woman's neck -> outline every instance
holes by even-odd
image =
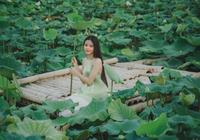
[[[94,59],[93,55],[87,55],[87,57],[86,55],[87,59]]]

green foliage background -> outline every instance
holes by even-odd
[[[87,34],[96,34],[100,40],[103,54],[105,58],[115,57],[118,56],[121,61],[128,61],[146,58],[168,57],[167,61],[160,61],[155,64],[162,65],[169,67],[199,71],[200,67],[199,61],[200,61],[199,53],[200,39],[200,21],[199,17],[200,1],[196,0],[136,0],[132,1],[118,0],[75,0],[71,1],[57,0],[42,0],[38,1],[30,0],[26,1],[16,0],[6,0],[0,2],[0,28],[1,26],[0,49],[1,55],[0,62],[3,62],[3,55],[7,57],[12,60],[10,67],[18,68],[17,72],[22,76],[26,76],[59,69],[69,66],[74,45],[76,46],[77,54],[80,60],[84,56],[81,50],[83,41]],[[0,66],[4,67],[9,64],[1,64]],[[15,67],[14,63],[20,63]],[[24,70],[19,70],[20,66]]]
[[[41,105],[31,104],[23,107],[17,105],[21,99],[21,91],[17,82],[16,78],[13,74],[22,77],[69,67],[75,46],[75,54],[80,61],[84,55],[82,50],[83,40],[88,34],[93,34],[99,37],[104,58],[118,57],[120,61],[132,61],[145,58],[164,58],[166,59],[155,62],[154,65],[162,65],[166,67],[196,71],[200,71],[200,0],[194,0],[88,0],[28,0],[24,1],[18,0],[5,0],[0,2],[0,116],[0,140],[9,139],[29,140],[54,139],[101,139],[131,139],[157,139],[161,140],[168,139],[199,139],[200,121],[200,79],[187,76],[181,76],[180,73],[166,69],[159,75],[154,77],[150,77],[152,84],[146,85],[138,81],[133,88],[120,91],[115,93],[104,101],[94,100],[87,106],[83,108],[72,116],[66,117],[58,116],[58,113],[66,109],[73,112],[77,104],[70,100],[66,101],[45,101]],[[142,96],[146,97],[146,102],[150,101],[159,97],[160,101],[151,106],[147,106],[142,112],[137,113],[125,104],[126,100],[133,97],[136,91]],[[62,133],[56,129],[67,127]],[[120,82],[119,77],[116,81]]]

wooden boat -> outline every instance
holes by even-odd
[[[68,68],[51,72],[36,75],[28,77],[22,79],[18,79],[19,84],[20,82],[22,93],[23,91],[22,96],[26,99],[37,103],[41,103],[46,100],[48,99],[55,100],[60,100],[64,99],[69,95],[70,91],[70,70],[71,69]],[[115,84],[115,82],[113,86],[114,91],[126,89],[131,88],[135,85],[136,81],[139,80],[144,83],[146,84],[150,83],[149,76],[152,75],[157,75],[163,70],[163,66],[154,66],[146,65],[143,63],[150,61],[156,61],[154,60],[147,59],[131,62],[119,63],[117,58],[114,58],[106,60],[105,59],[104,63],[110,64],[123,80],[125,82],[122,84]],[[137,109],[138,108],[142,108],[146,105],[145,98],[140,96],[136,94],[132,101],[134,100],[141,104],[136,106],[136,111]],[[73,79],[72,94],[76,93],[77,91],[80,87],[82,83],[81,82],[78,78],[74,77]],[[191,75],[195,77],[200,77],[200,72],[196,73],[194,72],[180,71],[182,75]],[[149,69],[152,69],[153,67],[154,71],[150,73],[148,73]],[[109,84],[109,88],[110,86],[111,81],[107,78]]]

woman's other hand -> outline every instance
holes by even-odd
[[[72,67],[74,68],[71,68],[70,73],[73,75],[78,77],[81,73],[80,72],[76,67]]]
[[[71,62],[73,66],[78,66],[78,63],[76,57],[72,57],[72,58]]]

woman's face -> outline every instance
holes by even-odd
[[[86,40],[84,46],[84,50],[86,55],[93,55],[94,50],[94,46],[91,40]]]

